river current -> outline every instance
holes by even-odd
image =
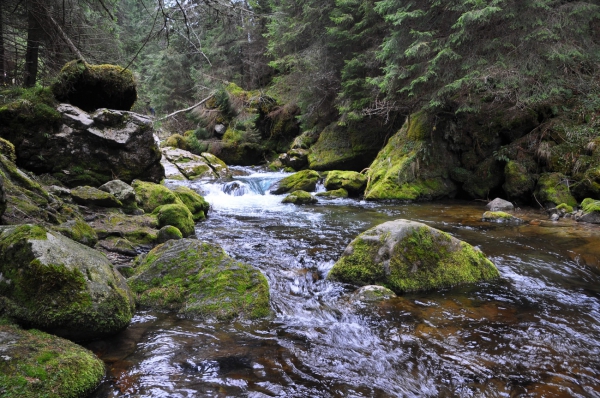
[[[208,219],[196,225],[197,239],[220,244],[230,256],[259,268],[268,278],[274,316],[266,321],[222,323],[191,320],[160,312],[137,312],[128,329],[113,338],[88,345],[107,363],[108,375],[93,397],[543,397],[600,397],[600,227],[570,221],[550,222],[545,214],[525,209],[518,213],[529,222],[519,226],[481,222],[485,203],[461,201],[426,203],[375,203],[352,199],[320,199],[318,205],[300,206],[279,203],[283,197],[268,194],[269,186],[287,174],[259,172],[248,168],[233,168],[239,176],[230,184],[168,181],[168,185],[184,184],[204,195],[212,206]],[[502,276],[498,280],[433,292],[410,294],[372,304],[362,304],[351,297],[355,287],[325,280],[325,276],[348,244],[359,233],[382,222],[401,218],[414,220],[442,230],[481,249],[497,266]]]

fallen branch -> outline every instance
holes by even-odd
[[[177,114],[190,111],[206,102],[214,96],[214,92],[201,101],[195,104],[190,107],[176,111],[161,118],[155,120],[157,121],[161,121],[176,115]]]

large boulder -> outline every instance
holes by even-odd
[[[485,280],[498,277],[499,273],[493,263],[486,258],[484,254],[467,243],[459,240],[446,233],[417,222],[400,219],[381,224],[362,233],[348,245],[341,258],[336,262],[328,275],[329,279],[360,285],[368,285],[375,284],[384,286],[398,293],[436,289]]]
[[[77,340],[88,340],[111,334],[123,329],[129,324],[134,310],[134,302],[133,297],[124,279],[103,254],[69,239],[56,232],[48,231],[39,226],[22,225],[13,227],[1,227],[0,235],[0,312],[27,326],[43,329],[59,336]]]
[[[327,176],[324,182],[324,185],[327,190],[336,190],[342,188],[352,195],[359,195],[363,193],[367,183],[367,178],[365,175],[352,171],[345,171],[335,170],[327,173]]]
[[[317,141],[310,149],[308,156],[309,168],[315,170],[323,171],[328,170],[349,170],[360,171],[367,167],[373,160],[383,145],[388,134],[387,130],[390,126],[382,126],[368,118],[364,121],[343,126],[336,122],[332,123],[321,132]]]
[[[229,319],[238,317],[245,318],[258,318],[270,315],[268,282],[260,271],[247,264],[233,260],[217,245],[190,239],[168,241],[156,247],[146,255],[139,258],[135,273],[128,281],[131,288],[136,295],[138,305],[143,308],[167,309],[176,311],[182,315],[194,318],[206,318]]]
[[[194,221],[199,221],[206,218],[210,207],[209,203],[200,195],[196,192],[188,187],[182,186],[178,186],[172,191],[183,203],[190,211],[192,215]]]
[[[179,148],[166,147],[161,150],[166,160],[178,169],[178,171],[188,179],[192,180],[199,179],[210,179],[223,178],[229,176],[229,170],[225,163],[215,156],[209,153],[204,153],[197,155]],[[172,176],[177,173],[171,172]]]
[[[559,204],[564,203],[570,206],[577,206],[577,201],[571,193],[568,184],[568,177],[560,173],[545,173],[540,176],[535,191],[535,197],[539,203],[547,207],[554,207]]]
[[[138,204],[146,213],[152,213],[157,207],[168,204],[183,204],[177,195],[164,185],[139,180],[135,180],[132,184],[133,187],[137,196]]]
[[[153,136],[152,122],[149,118],[130,112],[101,109],[90,114],[70,104],[60,104],[58,108],[59,123],[53,128],[46,128],[46,132],[35,126],[29,129],[7,129],[2,133],[15,144],[19,166],[37,173],[50,173],[67,185],[72,186],[86,185],[97,186],[115,179],[119,179],[128,183],[137,178],[158,182],[164,177],[164,171],[160,163],[161,155]],[[40,121],[44,126],[48,124]]]
[[[53,398],[77,398],[87,396],[99,385],[105,374],[105,364],[90,351],[70,341],[34,329],[26,331],[16,326],[0,322],[0,396],[5,397],[36,398],[40,397]]]
[[[132,72],[119,66],[106,64],[100,65],[90,65],[81,60],[75,60],[68,63],[63,67],[51,88],[57,100],[69,103],[88,112],[101,108],[129,111],[137,99],[136,83]]]
[[[318,172],[311,170],[304,170],[284,178],[273,185],[270,189],[270,193],[278,195],[278,194],[289,193],[299,190],[310,192],[314,191],[317,183],[320,177]]]
[[[457,187],[450,179],[449,172],[457,162],[454,155],[448,151],[439,131],[435,129],[424,112],[420,112],[410,116],[400,130],[390,139],[388,143],[379,153],[369,169],[367,176],[369,181],[365,193],[365,199],[372,200],[392,199],[407,200],[429,200],[452,197],[457,193]]]

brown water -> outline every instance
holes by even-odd
[[[107,362],[108,376],[94,397],[199,397],[516,397],[600,397],[600,228],[573,222],[532,221],[519,227],[481,222],[484,204],[457,201],[419,204],[369,203],[353,200],[321,201],[318,205],[298,207],[279,204],[280,198],[256,194],[282,175],[263,174],[242,179],[248,188],[246,196],[223,195],[219,186],[196,183],[190,185],[204,194],[214,207],[209,219],[197,225],[198,239],[219,243],[232,256],[260,268],[269,280],[274,318],[260,322],[208,323],[178,318],[174,315],[154,312],[139,312],[127,330],[115,338],[89,345]],[[499,268],[502,277],[495,281],[429,293],[411,294],[369,306],[351,301],[353,287],[327,281],[323,278],[349,242],[361,232],[377,224],[399,218],[415,220],[440,229],[481,248]],[[531,210],[519,213],[527,220],[545,220],[545,215]]]

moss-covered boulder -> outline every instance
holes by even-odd
[[[187,187],[183,186],[177,186],[173,191],[175,194],[181,201],[190,211],[192,215],[193,221],[199,221],[204,219],[208,213],[210,206],[209,204],[203,197],[193,190]]]
[[[103,211],[94,210],[95,218],[88,223],[94,230],[100,240],[105,240],[112,237],[117,238],[124,238],[137,245],[152,245],[156,243],[158,230],[158,223],[156,215],[152,214],[134,215],[127,215],[118,209],[100,209]]]
[[[282,203],[289,203],[298,205],[313,204],[319,202],[311,193],[301,190],[297,190],[286,196],[282,201]]]
[[[167,205],[163,205],[156,209],[158,224],[159,227],[163,227],[169,225],[173,226],[179,229],[185,237],[195,234],[194,222],[191,211],[184,204],[169,204]]]
[[[348,191],[342,188],[323,192],[319,192],[314,195],[318,197],[333,198],[346,198],[349,196]]]
[[[158,244],[167,242],[169,240],[176,240],[183,239],[183,236],[181,232],[177,227],[170,225],[166,225],[159,230],[157,236],[157,240]]]
[[[365,175],[352,171],[345,171],[335,170],[327,173],[327,176],[324,182],[324,185],[327,190],[336,190],[342,188],[346,190],[351,195],[359,195],[363,193],[367,183],[367,178]]]
[[[0,396],[7,398],[77,398],[87,396],[98,386],[104,377],[105,371],[104,363],[88,350],[68,340],[33,329],[26,331],[0,320]]]
[[[143,308],[166,309],[173,310],[185,316],[199,318],[231,319],[236,318],[258,318],[270,315],[268,282],[260,271],[247,264],[235,261],[226,254],[220,246],[189,239],[169,241],[156,247],[147,254],[138,259],[135,275],[127,281],[137,297],[137,304]]]
[[[303,170],[287,177],[274,184],[270,189],[270,193],[276,195],[300,190],[309,192],[313,192],[320,177],[318,172],[311,170]]]
[[[143,209],[147,213],[151,213],[158,207],[167,204],[183,204],[176,194],[164,185],[138,180],[134,180],[132,186],[136,192],[139,207]]]
[[[129,111],[137,99],[136,83],[132,72],[119,66],[106,64],[100,65],[92,65],[80,60],[75,60],[68,63],[63,67],[52,86],[52,91],[57,100],[69,103],[88,112],[101,108]]]
[[[482,217],[482,220],[488,222],[505,223],[514,224],[518,224],[523,222],[523,220],[508,213],[501,211],[485,211]]]
[[[279,160],[283,166],[291,168],[295,170],[300,170],[308,165],[308,157],[309,151],[306,149],[298,148],[296,149],[292,149],[285,153],[279,156]]]
[[[582,222],[586,222],[596,224],[600,224],[600,200],[596,200],[591,198],[587,198],[582,201],[581,206],[581,214],[577,214],[576,220]]]
[[[519,199],[528,200],[535,186],[535,180],[528,172],[526,167],[520,163],[513,161],[506,162],[504,169],[504,179],[505,181],[502,187],[507,196],[511,199]]]
[[[61,233],[71,239],[87,246],[92,247],[98,242],[98,237],[94,229],[81,218],[75,218],[77,219],[70,220],[55,227],[53,229]]]
[[[367,176],[369,181],[365,193],[365,199],[372,200],[392,199],[405,200],[429,200],[452,197],[456,194],[457,186],[450,180],[449,172],[456,165],[456,159],[446,148],[444,143],[438,132],[431,123],[427,114],[423,112],[419,112],[410,116],[399,131],[391,138],[388,143],[379,153],[369,169]]]
[[[381,224],[364,232],[349,244],[342,256],[335,264],[328,275],[329,279],[360,285],[382,285],[398,293],[445,288],[466,283],[471,283],[498,277],[499,273],[493,263],[488,260],[482,252],[448,234],[420,223],[401,219]]]
[[[69,239],[56,232],[48,231],[39,226],[24,225],[16,227],[0,227],[0,312],[15,319],[21,324],[45,330],[57,335],[77,340],[88,340],[114,333],[126,327],[131,319],[134,308],[133,297],[123,277],[113,269],[112,265],[103,254]]]
[[[87,206],[110,207],[122,207],[123,205],[113,194],[88,186],[81,186],[71,190],[71,196],[76,203]]]
[[[557,204],[564,203],[571,206],[577,206],[577,201],[570,192],[568,179],[565,175],[558,173],[545,173],[540,176],[535,191],[535,196],[538,202],[547,207],[555,207]]]
[[[383,145],[388,134],[389,125],[382,126],[368,118],[367,120],[342,126],[335,122],[326,127],[320,134],[316,143],[311,146],[308,158],[310,169],[322,171],[329,170],[349,170],[360,171],[367,167],[373,160]]]

